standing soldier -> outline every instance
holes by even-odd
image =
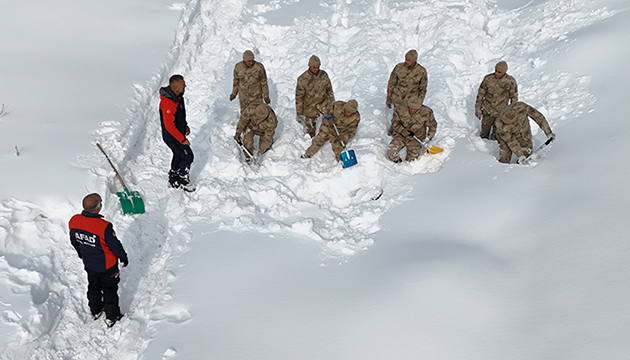
[[[389,109],[393,105],[395,106],[404,104],[411,96],[417,96],[420,100],[422,104],[426,96],[428,79],[426,69],[417,62],[418,54],[416,50],[412,49],[405,54],[405,61],[396,65],[391,73],[388,83],[387,92],[386,105]],[[389,132],[390,134],[394,131],[390,126]]]
[[[89,308],[94,319],[98,319],[104,311],[106,316],[106,322],[110,328],[124,316],[120,313],[118,291],[119,276],[118,261],[120,261],[125,268],[128,264],[128,257],[122,245],[116,236],[111,223],[105,220],[99,215],[102,205],[102,200],[99,194],[94,193],[86,196],[83,200],[83,212],[72,217],[69,223],[70,235],[70,240],[78,255],[82,259],[88,279],[88,288],[87,295]]]
[[[248,105],[254,102],[259,102],[263,101],[268,105],[270,102],[269,93],[266,72],[264,66],[260,63],[255,61],[253,52],[247,49],[243,54],[243,61],[236,64],[234,68],[233,79],[233,90],[230,96],[230,101],[234,100],[238,94],[242,113]]]
[[[426,95],[428,79],[426,69],[417,62],[418,55],[417,51],[412,49],[407,52],[405,56],[405,62],[397,64],[391,73],[388,84],[386,104],[389,109],[393,105],[400,105],[407,101],[412,96],[418,96],[422,104]]]
[[[265,153],[271,146],[278,122],[275,113],[268,105],[261,103],[251,103],[241,115],[240,119],[237,125],[236,132],[234,138],[239,144],[243,144],[249,153],[244,151],[245,156],[248,163],[252,161],[250,154],[254,154],[253,148],[255,135],[259,136],[259,146],[257,154],[259,156]]]
[[[316,133],[316,124],[319,113],[331,108],[334,98],[332,86],[328,75],[324,70],[320,70],[320,59],[314,55],[309,59],[309,69],[298,77],[295,94],[296,110],[298,121],[302,122],[306,128],[306,132],[313,138]]]
[[[436,132],[437,124],[434,117],[433,112],[429,107],[422,105],[420,98],[416,96],[412,96],[406,104],[397,105],[394,110],[394,116],[392,120],[393,133],[394,137],[389,146],[388,151],[388,155],[391,160],[397,163],[402,161],[399,156],[399,153],[405,146],[407,150],[406,161],[412,161],[420,156],[423,146],[419,141],[424,141],[425,144],[433,138]]]
[[[339,101],[334,102],[331,109],[325,114],[319,131],[312,141],[311,145],[302,156],[304,158],[311,158],[326,142],[330,141],[337,161],[340,161],[340,155],[343,150],[342,142],[345,144],[355,136],[360,119],[360,115],[358,111],[358,103],[354,99],[347,102]]]
[[[528,118],[534,120],[547,136],[547,139],[555,139],[555,135],[552,131],[546,119],[538,110],[523,102],[517,102],[502,110],[498,117],[496,124],[496,130],[497,140],[499,144],[499,162],[504,163],[509,163],[513,152],[518,158],[520,164],[527,156],[531,154],[533,149],[531,128]]]
[[[513,104],[518,101],[517,83],[514,78],[506,73],[508,67],[506,61],[501,61],[496,64],[494,73],[486,75],[479,87],[475,107],[475,116],[481,120],[481,126],[480,137],[486,139],[494,139],[494,124],[500,111],[510,104]]]
[[[195,191],[195,186],[189,182],[189,173],[194,157],[189,141],[186,136],[190,135],[190,129],[187,124],[184,96],[186,85],[183,76],[175,74],[169,80],[169,85],[160,89],[160,99],[159,110],[163,139],[173,154],[169,176],[169,185],[174,188],[181,188],[187,191]]]

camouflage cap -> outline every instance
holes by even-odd
[[[422,102],[418,96],[412,96],[408,101],[408,107],[416,110],[421,108],[422,104]]]
[[[261,104],[256,107],[255,112],[257,118],[260,119],[266,118],[268,116],[269,112],[268,106],[263,104]]]
[[[506,62],[504,61],[499,61],[495,66],[495,71],[502,73],[506,73],[508,68],[508,66]]]
[[[507,107],[509,108],[504,109],[501,114],[501,121],[506,124],[511,124],[515,122],[517,118],[517,112],[513,109],[511,107]]]
[[[319,67],[321,63],[319,58],[316,55],[312,55],[309,60],[309,67]]]
[[[253,52],[250,50],[246,50],[243,54],[243,61],[250,61],[254,60],[255,57]]]
[[[413,50],[410,50],[406,53],[405,58],[407,60],[416,62],[418,57],[418,54],[416,50],[412,49]]]
[[[358,108],[358,104],[356,100],[349,100],[345,105],[344,103],[343,109],[351,113],[356,113]]]

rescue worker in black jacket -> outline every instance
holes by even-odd
[[[120,311],[118,293],[119,274],[118,261],[120,261],[125,268],[128,264],[128,257],[121,243],[117,238],[111,223],[105,220],[99,215],[102,205],[102,200],[99,194],[94,193],[86,196],[83,200],[83,212],[72,217],[69,223],[70,235],[70,240],[84,264],[88,279],[88,289],[87,293],[88,303],[92,316],[96,320],[105,312],[107,325],[111,327],[123,316]]]
[[[196,190],[194,185],[190,183],[189,176],[190,167],[193,161],[194,156],[190,146],[190,141],[185,137],[190,134],[190,129],[187,124],[185,105],[183,96],[185,91],[186,85],[183,76],[175,74],[169,80],[169,86],[163,87],[159,90],[160,97],[159,112],[160,116],[163,140],[173,153],[169,175],[169,185],[174,188],[181,188],[188,192]]]

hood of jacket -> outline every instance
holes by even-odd
[[[159,93],[159,94],[164,97],[172,100],[176,102],[180,102],[181,99],[183,99],[183,95],[181,96],[176,95],[169,86],[167,86],[160,88]]]

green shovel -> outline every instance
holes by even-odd
[[[145,208],[144,203],[138,191],[129,191],[121,177],[113,164],[99,143],[95,144],[105,156],[115,173],[123,188],[123,192],[117,192],[121,205],[124,214],[141,214],[145,212]]]

